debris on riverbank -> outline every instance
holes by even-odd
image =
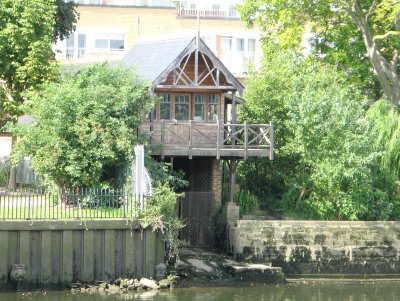
[[[285,277],[280,267],[273,267],[269,264],[260,264],[240,263],[233,260],[230,256],[201,249],[192,248],[181,250],[180,257],[174,268],[169,267],[168,271],[163,263],[156,267],[156,280],[144,278],[139,279],[125,279],[119,278],[110,282],[97,282],[91,285],[87,284],[75,283],[72,287],[72,292],[117,294],[130,293],[138,293],[155,291],[177,287],[205,287],[228,286],[255,286],[286,283]],[[170,276],[166,276],[167,271]]]

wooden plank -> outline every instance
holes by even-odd
[[[62,234],[62,262],[60,278],[60,282],[66,284],[71,283],[73,280],[74,251],[73,244],[73,231],[71,230],[65,230]]]
[[[104,280],[105,274],[105,257],[104,253],[105,249],[105,239],[104,233],[105,235],[105,230],[97,230],[92,232],[94,232],[94,264],[94,276],[95,280]]]
[[[135,275],[135,257],[137,257],[135,253],[135,247],[134,231],[132,231],[126,230],[124,234],[125,238],[124,239],[124,270],[123,272],[125,277],[132,277],[132,278],[138,274]]]
[[[83,273],[84,265],[83,261],[84,255],[83,256],[84,238],[84,232],[80,230],[74,230],[76,231],[72,231],[73,253],[73,267],[72,265],[73,273],[73,281],[76,281],[83,280]]]
[[[144,275],[145,257],[146,257],[144,241],[144,230],[142,231],[134,231],[133,233],[134,245],[135,248],[134,253],[134,265],[135,277],[139,277]]]
[[[114,254],[115,262],[115,278],[123,277],[124,272],[123,268],[125,264],[124,251],[124,238],[125,231],[123,230],[115,230],[115,250]]]
[[[104,233],[104,277],[102,277],[106,280],[114,280],[115,278],[115,245],[115,231],[113,230],[105,230]]]
[[[48,285],[53,282],[52,275],[52,264],[54,264],[53,260],[52,251],[55,247],[52,243],[52,231],[41,231],[40,248],[40,257],[38,263],[40,263],[40,278],[39,280],[41,284]],[[61,260],[59,253],[55,259],[56,261]]]
[[[191,119],[189,122],[189,159],[192,159],[192,151],[193,135],[193,122]]]
[[[208,85],[196,86],[192,84],[193,85],[165,85],[161,84],[156,86],[157,89],[178,89],[184,91],[188,89],[192,89],[194,88],[197,90],[215,90],[230,91],[234,89],[236,87],[228,85],[226,86],[214,86]]]
[[[30,248],[28,252],[29,254],[29,268],[31,272],[30,275],[30,280],[32,284],[36,284],[40,283],[40,279],[41,257],[41,232],[39,231],[32,231],[28,234],[30,234]]]
[[[31,242],[30,231],[20,231],[19,233],[18,244],[19,248],[18,249],[18,255],[16,259],[17,260],[16,264],[25,264],[26,268],[26,275],[27,279],[31,279],[30,276],[31,272],[30,265],[30,246]]]
[[[0,259],[1,257],[0,264],[0,286],[4,286],[7,281],[9,271],[8,268],[9,238],[9,232],[5,231],[0,231]]]
[[[87,282],[93,281],[94,279],[94,232],[93,230],[83,231],[83,259],[81,263],[82,263],[82,281]]]

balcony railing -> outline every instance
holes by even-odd
[[[178,16],[181,17],[197,17],[198,13],[200,17],[205,18],[230,18],[235,19],[240,18],[240,16],[238,12],[233,8],[227,9],[229,10],[215,9],[209,9],[211,10],[203,9],[189,9],[182,7],[178,7],[177,12]]]
[[[268,157],[273,160],[274,138],[273,123],[265,124],[251,124],[245,121],[243,124],[219,123],[221,122],[211,123],[197,122],[190,120],[191,121],[179,122],[162,121],[160,122],[146,122],[142,124],[142,132],[148,134],[153,153],[162,156],[189,156],[190,159],[194,156],[214,156],[218,159],[222,157],[240,157],[245,158],[253,156],[260,157]]]

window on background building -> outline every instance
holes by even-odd
[[[244,38],[237,38],[236,41],[236,51],[239,52],[243,52],[244,50]]]
[[[224,54],[228,54],[232,52],[232,37],[228,37],[224,36],[225,37],[221,37],[221,43],[222,53]]]
[[[175,119],[180,120],[189,120],[189,96],[185,95],[176,95],[175,98]]]
[[[167,94],[165,93],[160,95],[161,96],[160,105],[160,115],[159,119],[162,120],[169,120],[171,115],[171,105],[170,94]]]
[[[110,50],[124,50],[124,35],[115,35],[110,37]]]
[[[125,43],[124,39],[125,39],[123,34],[113,34],[111,35],[96,35],[95,38],[95,48],[99,50],[115,51],[119,51],[124,50],[124,43]]]
[[[255,52],[256,48],[256,40],[251,38],[249,38],[248,41],[248,52],[253,53]]]
[[[85,57],[86,51],[86,34],[71,34],[66,40],[66,59],[70,59],[79,58]]]
[[[96,35],[95,42],[95,47],[96,49],[107,50],[108,48],[108,37],[105,35]]]
[[[78,54],[77,52],[78,58],[80,58],[85,57],[86,51],[86,34],[78,34]]]
[[[217,121],[218,111],[219,99],[219,95],[217,94],[209,94],[208,97],[208,118],[207,118],[209,122],[215,122]]]
[[[74,34],[71,34],[66,40],[66,59],[73,59],[74,57]]]
[[[198,94],[194,95],[194,121],[205,121],[206,98],[204,94]]]

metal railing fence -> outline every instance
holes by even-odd
[[[133,193],[120,189],[65,189],[54,192],[38,189],[11,191],[0,191],[0,219],[27,220],[64,219],[78,219],[129,218],[138,217],[140,212],[148,201],[149,197],[145,196],[141,198]],[[140,204],[141,199],[145,202]]]

